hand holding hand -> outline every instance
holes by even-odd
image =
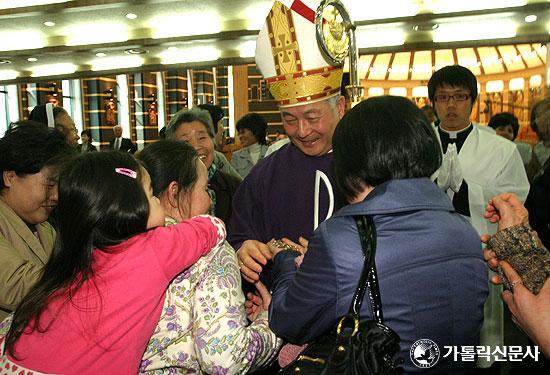
[[[259,241],[253,240],[246,240],[241,246],[237,253],[239,261],[239,265],[243,278],[247,281],[253,283],[259,281],[259,275],[262,271],[263,267],[272,257],[269,247],[265,244]]]
[[[490,199],[487,206],[484,215],[484,217],[488,219],[493,223],[498,223],[498,230],[502,230],[515,225],[527,222],[528,218],[528,212],[516,195],[511,193],[505,193],[496,196]]]
[[[503,261],[500,264],[505,275],[512,286],[512,291],[503,291],[502,298],[512,313],[512,319],[534,342],[540,346],[545,355],[550,355],[550,283],[548,278],[537,296],[533,294],[522,284],[521,278],[513,268],[507,262]]]
[[[271,300],[271,295],[270,293],[262,282],[256,282],[255,285],[257,290],[256,294],[250,293],[247,294],[247,301],[245,301],[245,309],[248,320],[255,321],[259,314],[264,311],[268,311]]]

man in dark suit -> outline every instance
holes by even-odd
[[[116,125],[113,127],[114,137],[110,142],[109,150],[117,150],[134,154],[137,149],[137,147],[130,139],[122,137],[122,128],[120,125]]]

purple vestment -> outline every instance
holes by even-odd
[[[233,198],[233,210],[227,238],[236,251],[245,240],[252,239],[266,243],[273,238],[278,239],[286,237],[297,243],[299,235],[309,239],[317,225],[332,215],[341,205],[341,199],[336,192],[333,156],[332,152],[319,157],[306,156],[291,142],[264,159],[260,160],[240,185]],[[315,200],[318,200],[318,213],[315,214]],[[319,186],[317,195],[315,190],[316,181]]]

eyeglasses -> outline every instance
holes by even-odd
[[[443,94],[435,95],[434,98],[436,102],[448,102],[451,98],[456,102],[460,102],[468,100],[471,96],[468,94],[462,93],[459,93],[451,95]]]

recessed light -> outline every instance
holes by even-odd
[[[123,51],[127,54],[134,55],[144,54],[148,53],[148,50],[140,48],[130,48]]]
[[[524,19],[525,22],[527,23],[531,23],[537,21],[538,17],[535,15],[527,15]]]
[[[439,26],[439,24],[435,23],[431,23],[427,22],[429,23],[416,24],[413,26],[413,30],[416,31],[429,31],[437,29]]]
[[[46,21],[45,20],[44,25],[48,27],[52,27],[56,25],[56,23],[52,21]]]
[[[99,52],[95,54],[97,57],[103,57],[107,56],[107,54],[102,52]]]
[[[35,62],[39,60],[38,59],[34,57],[31,57],[27,58],[27,61],[31,62]]]
[[[176,51],[179,49],[177,48],[178,47],[172,46],[167,49],[170,51]]]
[[[12,62],[11,60],[5,59],[0,59],[0,65],[5,64],[11,64]]]
[[[133,20],[137,18],[138,17],[137,14],[133,13],[128,13],[127,15],[126,13],[126,18],[127,18],[131,20]]]

